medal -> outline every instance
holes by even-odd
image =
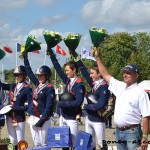
[[[14,96],[13,99],[13,101],[16,101],[16,96]]]
[[[35,101],[36,100],[38,99],[38,95],[36,94],[34,97]]]
[[[12,126],[17,126],[17,124],[18,124],[16,120],[13,120],[12,122]]]

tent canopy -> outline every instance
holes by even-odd
[[[145,80],[143,81],[138,84],[138,85],[143,88],[146,92],[150,92],[150,80]]]

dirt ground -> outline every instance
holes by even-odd
[[[25,140],[27,141],[29,149],[30,148],[35,147],[33,146],[33,142],[31,136],[29,125],[30,124],[26,123],[26,127],[25,138],[26,138]],[[112,125],[112,129],[106,128],[106,141],[114,140],[114,136],[113,131],[114,133],[115,127],[113,123]],[[9,137],[8,134],[6,124],[2,129],[1,133],[1,137],[2,139],[8,137]],[[81,125],[79,125],[79,130],[85,131],[84,130],[84,118],[82,118],[83,124]],[[57,121],[56,126],[59,126],[59,118],[57,118]],[[54,126],[54,124],[51,120],[51,125]],[[54,150],[60,150],[59,148],[55,148]],[[108,145],[112,145],[114,144],[110,144]],[[97,149],[98,150],[98,146]]]

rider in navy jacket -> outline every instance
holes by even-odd
[[[26,78],[26,74],[25,67],[21,65],[15,68],[17,69],[14,70],[14,74],[16,81],[16,83],[11,84],[7,84],[1,83],[2,89],[5,90],[9,91],[9,104],[11,105],[12,109],[12,110],[7,113],[6,114],[6,119],[7,127],[11,143],[14,145],[17,150],[17,145],[19,141],[24,140],[25,132],[25,122],[26,116],[25,118],[26,110],[27,112],[29,107],[27,107],[31,104],[32,98],[32,90],[29,85],[25,80]],[[24,103],[27,102],[27,104]]]
[[[101,85],[95,90],[97,91],[92,91],[99,95],[99,99],[97,103],[93,104],[86,104],[84,105],[84,109],[87,110],[88,118],[90,120],[96,122],[104,122],[104,117],[102,117],[96,112],[101,110],[103,111],[105,106],[108,104],[108,100],[110,96],[110,91],[108,89],[108,84],[102,79],[103,80]],[[87,70],[85,66],[81,60],[80,60],[76,62],[80,70],[84,77],[87,81],[91,88],[93,88],[94,84],[94,83]]]
[[[61,112],[63,117],[67,119],[76,119],[76,111],[72,111],[77,107],[80,107],[82,103],[83,102],[85,89],[82,81],[82,78],[78,77],[78,79],[77,79],[72,87],[71,92],[74,96],[75,94],[76,99],[74,102],[73,100],[67,101],[60,101],[59,103],[59,107],[61,107]],[[55,69],[56,69],[56,70],[58,74],[61,78],[64,84],[66,84],[65,91],[66,92],[68,92],[68,85],[70,81],[70,80],[67,76],[62,70],[62,69],[55,56],[56,55],[51,55],[50,57]]]
[[[32,99],[32,89],[31,89],[29,84],[25,82],[25,83],[23,87],[20,91],[16,97],[16,102],[14,104],[13,109],[15,112],[15,116],[16,120],[20,120],[25,121],[25,112],[29,110],[28,108],[31,103]],[[5,90],[11,91],[12,90],[16,87],[17,83],[11,84],[6,84],[2,83],[2,89]],[[6,115],[11,117],[12,116],[11,111],[6,114]],[[27,102],[27,105],[25,105],[25,102]]]
[[[77,65],[73,62],[71,61],[67,63],[64,65],[65,71],[65,73],[63,72],[61,67],[56,58],[54,54],[53,53],[50,57],[51,60],[55,69],[65,85],[66,85],[65,90],[65,92],[69,92],[75,96],[75,100],[63,101],[59,101],[58,106],[60,107],[61,111],[61,119],[60,125],[66,125],[70,127],[70,129],[72,137],[72,144],[73,142],[72,148],[73,146],[74,148],[77,135],[78,129],[78,123],[76,119],[77,119],[76,117],[79,112],[80,111],[76,111],[79,110],[82,104],[84,99],[85,89],[84,84],[83,86],[82,78],[81,78],[77,76],[78,70]],[[70,148],[63,148],[63,150],[67,150]]]
[[[50,82],[49,79],[51,76],[51,71],[49,67],[44,65],[38,68],[36,73],[38,77],[38,80],[36,77],[33,73],[28,60],[26,56],[24,59],[24,62],[26,70],[28,76],[35,86],[35,88],[33,92],[33,100],[31,105],[30,106],[28,113],[33,116],[40,118],[40,120],[34,125],[32,126],[31,124],[31,131],[32,137],[34,141],[34,145],[38,147],[47,145],[47,131],[50,125],[50,120],[49,120],[52,115],[54,110],[55,98],[55,91],[53,86]],[[40,135],[35,137],[35,134]],[[42,136],[40,132],[44,132],[42,134]],[[45,79],[42,79],[43,78]]]
[[[96,136],[97,136],[98,144],[101,149],[106,149],[107,145],[103,144],[103,142],[101,141],[105,140],[105,128],[104,117],[98,114],[98,110],[99,111],[103,112],[105,107],[108,103],[108,101],[110,97],[110,92],[108,89],[108,84],[104,80],[100,74],[98,69],[97,65],[93,65],[90,69],[90,75],[82,61],[78,57],[76,52],[75,51],[72,55],[76,58],[76,63],[78,66],[82,74],[90,86],[91,88],[91,93],[93,93],[97,94],[99,98],[98,97],[97,103],[93,103],[87,104],[84,105],[84,109],[87,113],[86,123],[86,127],[85,128],[88,133],[92,134],[93,138],[95,139],[94,137],[94,133],[95,131]],[[96,149],[95,140],[93,140],[94,141],[93,146],[93,150],[95,150]],[[93,132],[92,130],[95,130]]]
[[[51,85],[53,84],[50,84],[48,85],[44,88],[42,90],[39,94],[38,92],[38,109],[41,116],[42,114],[42,118],[40,119],[46,120],[44,119],[49,119],[52,115],[53,114],[54,100],[55,91],[53,86]],[[31,69],[28,59],[24,59],[24,62],[26,70],[28,76],[35,86],[38,86],[39,85],[39,81],[38,80]],[[35,111],[34,113],[33,109],[29,109],[28,113],[32,115],[35,115]],[[33,105],[32,106],[33,108]]]

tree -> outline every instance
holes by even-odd
[[[5,78],[5,82],[10,83],[16,82],[15,81],[15,79],[13,74],[14,70],[15,69],[10,69],[12,70],[4,70]]]
[[[99,48],[101,57],[102,58],[104,63],[112,75],[116,78],[121,80],[122,78],[122,72],[121,70],[125,65],[135,63],[133,64],[137,64],[140,70],[141,77],[140,75],[139,81],[149,79],[150,77],[149,67],[150,63],[150,57],[149,50],[150,44],[149,46],[150,40],[150,35],[146,33],[139,33],[132,35],[131,34],[122,32],[123,33],[115,33],[109,36],[111,37],[105,41]]]

